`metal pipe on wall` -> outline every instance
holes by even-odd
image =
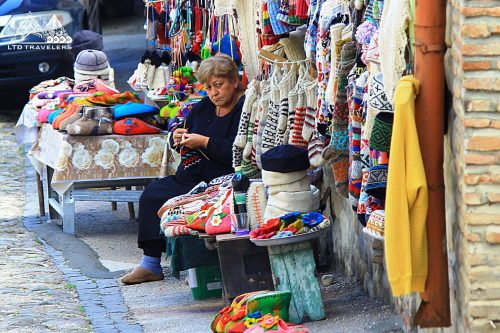
[[[445,78],[444,69],[446,10],[446,0],[416,0],[415,21],[415,76],[421,83],[420,92],[416,100],[416,123],[427,181],[429,203],[426,223],[428,247],[428,274],[425,291],[421,296],[422,301],[414,319],[414,324],[424,328],[429,327],[447,327],[451,325],[448,271],[448,258],[447,254],[443,167],[444,107]]]

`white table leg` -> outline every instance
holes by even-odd
[[[63,232],[74,235],[75,233],[75,225],[74,227],[75,219],[75,201],[73,197],[73,192],[74,188],[73,185],[63,194],[62,201],[62,210],[63,214],[62,218],[63,222]]]

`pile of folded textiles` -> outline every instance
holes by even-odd
[[[110,86],[104,81],[100,79],[93,79],[79,82],[75,84],[72,80],[65,78],[45,81],[30,90],[30,103],[37,112],[37,121],[41,123],[50,123],[55,130],[66,131],[69,135],[90,135],[119,134],[125,135],[146,134],[155,134],[161,131],[154,117],[160,110],[156,107],[144,104],[136,93],[128,91],[122,93]]]
[[[234,206],[232,194],[231,181],[232,175],[227,175],[215,179],[208,184],[203,182],[197,185],[187,194],[178,196],[169,200],[162,206],[158,212],[161,221],[160,225],[166,237],[173,237],[183,235],[195,235],[202,231],[208,234],[216,234],[231,233],[231,228],[230,215],[234,213]]]
[[[231,304],[220,310],[214,318],[211,324],[211,329],[213,333],[262,333],[266,332],[287,333],[306,333],[310,331],[304,326],[287,323],[289,316],[289,309],[291,298],[291,292],[287,291],[258,291],[247,293],[237,296]]]
[[[318,212],[310,212],[308,213],[292,212],[277,218],[268,219],[256,229],[250,232],[250,239],[271,239],[291,237],[291,236],[308,233],[315,232],[329,227],[330,223],[329,219],[320,213]]]

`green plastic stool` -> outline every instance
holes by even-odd
[[[268,246],[268,252],[272,271],[275,290],[284,291],[291,291],[292,295],[289,312],[291,322],[296,324],[301,323],[306,314],[312,321],[321,320],[325,318],[323,303],[318,282],[315,276],[315,263],[312,249],[308,240],[305,242],[283,245]]]

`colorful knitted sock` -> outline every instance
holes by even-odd
[[[315,167],[319,167],[323,165],[326,161],[322,158],[321,153],[324,148],[324,143],[319,136],[318,132],[316,130],[308,144],[308,154],[310,162],[311,165]]]
[[[254,86],[256,81],[252,80],[247,89],[245,93],[245,100],[242,109],[237,135],[234,142],[234,145],[242,149],[243,149],[246,143],[248,123],[249,123],[250,118],[253,104],[257,98],[255,88]]]
[[[281,145],[286,143],[285,138],[285,134],[287,130],[287,126],[289,110],[289,102],[288,97],[289,93],[294,87],[296,83],[296,75],[294,70],[289,70],[284,76],[282,80],[279,85],[280,102],[279,109],[279,114],[277,126],[277,132],[275,144],[277,145]]]
[[[335,156],[331,161],[331,166],[334,176],[335,184],[335,188],[338,193],[348,199],[348,182],[349,162],[349,158],[348,154],[340,153]]]
[[[317,94],[316,96],[317,85],[315,81],[312,81],[310,84],[306,85],[305,91],[306,95],[306,111],[303,129],[302,130],[302,136],[308,143],[311,139],[315,129],[315,120],[317,105]]]
[[[266,123],[262,137],[262,153],[264,153],[268,150],[276,145],[275,143],[277,134],[278,120],[280,112],[280,107],[279,103],[280,99],[280,88],[279,86],[282,80],[281,73],[278,69],[276,69],[271,78],[270,91],[269,109],[267,118]]]
[[[152,272],[158,275],[162,274],[161,259],[161,257],[153,257],[144,255],[139,266]]]
[[[307,103],[306,98],[305,91],[302,87],[298,92],[297,106],[295,112],[293,123],[291,129],[291,133],[289,143],[293,145],[302,147],[307,148],[308,144],[304,139],[302,135],[302,132],[304,124],[306,112],[306,105]]]
[[[255,158],[257,166],[261,169],[262,168],[260,159],[260,155],[262,154],[263,135],[267,120],[269,111],[270,87],[266,86],[261,97],[259,105],[260,111],[260,115],[257,133],[256,138],[256,156]]]

